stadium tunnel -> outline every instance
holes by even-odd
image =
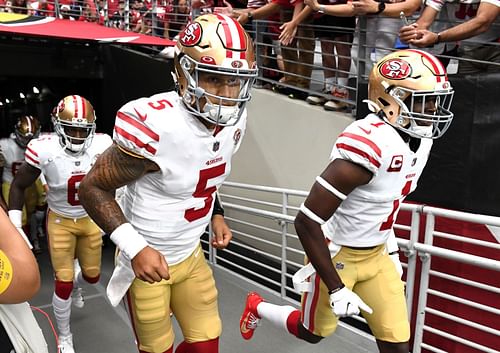
[[[36,116],[42,122],[42,131],[52,131],[50,112],[62,97],[73,94],[81,95],[90,100],[96,110],[98,131],[111,134],[116,111],[124,104],[130,100],[173,89],[174,85],[170,72],[174,61],[161,57],[155,48],[139,46],[54,39],[2,36],[0,40],[0,109],[0,137],[7,137],[19,114],[28,114]]]

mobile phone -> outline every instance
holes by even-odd
[[[403,11],[401,11],[400,14],[400,18],[403,23],[403,25],[407,26],[411,24],[409,22]]]

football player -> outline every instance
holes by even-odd
[[[40,124],[38,120],[32,116],[28,115],[23,115],[18,120],[15,125],[13,132],[9,138],[0,139],[0,157],[4,162],[2,166],[0,163],[0,181],[2,185],[2,202],[5,208],[9,198],[9,190],[14,177],[23,161],[27,144],[34,138],[38,138],[40,131]],[[37,224],[31,222],[44,217],[45,197],[45,193],[40,181],[38,180],[33,184],[26,188],[25,195],[25,205],[22,211],[22,226],[24,229],[21,234],[27,239],[26,234],[30,234],[31,240],[29,243],[35,253],[41,252],[39,239],[36,231],[31,233],[29,225],[36,228]]]
[[[434,56],[419,50],[405,50],[388,54],[373,67],[369,79],[369,108],[373,113],[351,124],[340,134],[333,147],[329,164],[313,185],[295,220],[295,227],[309,263],[294,276],[294,285],[303,292],[300,312],[289,306],[278,306],[266,302],[255,292],[249,294],[240,323],[242,337],[250,340],[261,317],[268,319],[297,337],[311,343],[316,343],[335,332],[338,318],[362,313],[375,337],[380,352],[401,353],[409,351],[410,329],[399,260],[393,228],[401,203],[407,195],[415,189],[430,152],[433,140],[442,136],[448,128],[453,118],[450,108],[453,92],[444,67]]]
[[[211,14],[198,17],[181,32],[174,57],[178,90],[159,94],[129,102],[118,111],[114,129],[114,145],[104,153],[82,183],[79,192],[82,203],[91,217],[109,234],[120,250],[116,267],[107,289],[109,300],[116,306],[125,294],[140,352],[172,353],[174,339],[170,311],[175,315],[185,339],[176,349],[176,353],[217,353],[221,322],[218,312],[217,293],[212,272],[205,260],[200,244],[200,238],[211,221],[214,233],[213,246],[220,249],[227,247],[232,235],[224,220],[216,192],[231,170],[231,157],[239,148],[247,120],[245,106],[250,97],[250,90],[257,74],[252,41],[241,25],[228,16]],[[111,191],[127,184],[119,208]]]
[[[100,276],[102,233],[100,229],[90,218],[82,207],[78,198],[78,188],[80,183],[95,162],[97,158],[112,142],[110,136],[103,134],[95,134],[95,114],[92,104],[86,99],[77,95],[71,95],[62,99],[52,112],[52,121],[56,133],[43,136],[30,142],[25,153],[25,159],[12,183],[9,204],[9,216],[13,224],[19,227],[23,202],[23,192],[42,172],[46,180],[48,188],[47,200],[48,204],[47,226],[48,240],[52,266],[55,273],[55,289],[52,302],[59,332],[59,347],[61,353],[73,353],[74,351],[70,326],[71,305],[73,300],[71,294],[75,287],[75,306],[84,307],[80,286],[84,283],[96,284]],[[81,265],[81,269],[73,267],[75,257]]]

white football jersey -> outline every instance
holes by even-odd
[[[80,218],[88,215],[81,205],[78,196],[78,188],[81,181],[90,169],[99,155],[109,147],[112,143],[110,136],[103,134],[95,134],[91,144],[87,150],[82,154],[78,156],[74,156],[66,152],[60,143],[58,134],[50,134],[30,141],[26,150],[25,157],[26,162],[36,168],[40,169],[46,180],[49,190],[47,196],[48,207],[56,213],[69,218]]]
[[[122,208],[127,219],[152,247],[163,253],[169,264],[175,264],[187,258],[194,250],[211,218],[214,200],[214,193],[230,173],[232,156],[238,149],[245,130],[246,122],[246,110],[236,125],[219,128],[215,131],[209,131],[203,123],[186,110],[176,92],[168,92],[130,102],[121,108],[117,114],[114,132],[114,139],[117,144],[134,153],[155,162],[161,170],[156,173],[151,173],[128,185],[121,201]]]
[[[408,145],[401,137],[395,128],[384,122],[374,114],[370,114],[366,118],[353,122],[342,132],[335,143],[330,157],[332,161],[338,158],[350,161],[364,167],[373,173],[373,177],[369,183],[358,187],[351,192],[323,227],[326,237],[339,245],[358,247],[368,247],[383,244],[387,240],[404,198],[416,188],[418,180],[428,159],[433,141],[432,139],[421,139],[420,146],[416,152],[411,151]]]
[[[2,153],[4,157],[5,163],[2,176],[2,182],[12,183],[14,177],[17,171],[24,160],[24,151],[15,141],[15,137],[12,133],[11,136],[7,138],[0,139],[0,153]]]

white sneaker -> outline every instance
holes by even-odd
[[[59,336],[58,347],[59,352],[62,353],[75,353],[73,346],[72,334],[70,334],[66,336]]]
[[[316,94],[311,94],[313,95],[309,95],[306,99],[306,102],[312,105],[323,105],[327,100],[324,96]],[[331,94],[331,92],[326,89],[323,89],[321,93],[326,94]]]

